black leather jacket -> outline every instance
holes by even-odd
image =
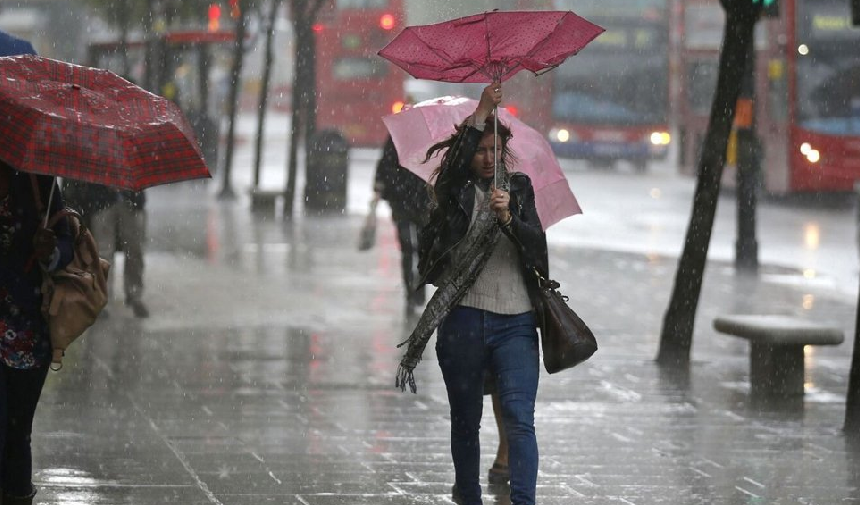
[[[464,238],[469,227],[474,206],[475,184],[466,176],[459,188],[453,191],[456,201],[447,206],[449,210],[445,212],[440,208],[434,209],[430,222],[419,232],[419,271],[423,283],[435,284],[450,263],[453,249]],[[512,219],[510,227],[502,227],[503,232],[518,246],[524,278],[530,290],[536,286],[535,269],[548,278],[548,260],[546,236],[542,228],[536,211],[534,190],[529,177],[522,173],[511,173],[510,178],[510,208]],[[469,126],[461,137],[458,153],[446,168],[461,171],[470,171],[470,162],[484,133]]]

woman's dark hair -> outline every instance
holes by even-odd
[[[427,151],[424,163],[437,156],[439,152],[444,150],[440,164],[431,175],[430,180],[433,184],[433,190],[431,196],[437,205],[445,206],[451,195],[451,189],[463,183],[472,176],[471,170],[457,173],[450,169],[450,162],[455,155],[454,151],[462,134],[467,126],[463,123],[455,127],[455,133],[448,138],[433,145]],[[493,134],[494,128],[498,133],[500,144],[500,159],[506,169],[514,164],[516,160],[510,148],[509,142],[512,137],[511,129],[501,121],[494,125],[494,117],[489,115],[484,124],[484,136]]]

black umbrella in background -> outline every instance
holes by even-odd
[[[31,43],[25,40],[21,39],[0,30],[0,57],[27,54],[37,54]]]

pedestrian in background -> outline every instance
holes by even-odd
[[[401,271],[405,294],[405,312],[408,319],[423,307],[426,300],[426,290],[424,285],[419,283],[417,247],[418,231],[427,221],[429,214],[430,197],[427,183],[418,176],[400,165],[399,159],[393,140],[389,134],[384,145],[381,157],[376,166],[374,181],[374,198],[387,201],[392,211],[392,220],[396,228],[401,255]]]
[[[538,463],[538,449],[534,425],[534,414],[539,375],[538,339],[531,292],[537,288],[534,270],[548,274],[546,237],[537,214],[533,187],[527,175],[504,170],[514,162],[508,144],[512,133],[503,123],[498,124],[498,136],[494,135],[493,109],[503,99],[499,82],[484,88],[476,112],[449,138],[429,148],[426,160],[444,150],[441,165],[434,174],[434,209],[419,238],[420,271],[424,279],[438,286],[408,341],[409,346],[398,371],[397,385],[416,389],[413,371],[431,334],[438,324],[436,352],[448,394],[451,418],[451,449],[455,472],[455,498],[463,505],[481,505],[479,428],[482,415],[485,371],[493,375],[508,441],[511,505],[534,505]],[[498,183],[495,187],[496,162],[494,145],[497,141],[501,156]]]
[[[39,207],[56,184],[53,177],[33,176],[15,170],[0,160],[0,503],[7,505],[31,505],[36,491],[32,481],[32,462],[31,439],[33,420],[52,356],[48,323],[42,314],[42,275],[66,267],[73,257],[71,229],[63,218],[51,229],[42,228],[45,216]],[[55,186],[50,202],[50,215],[64,208],[63,196]],[[40,204],[36,202],[34,185],[39,188]]]
[[[123,286],[126,306],[130,307],[136,318],[149,318],[149,310],[142,300],[144,263],[143,249],[146,233],[145,193],[113,189],[106,186],[75,181],[66,181],[64,186],[69,204],[73,207],[80,210],[86,224],[91,231],[98,244],[100,257],[112,262],[115,253],[121,249],[124,255]],[[112,286],[115,268],[111,268],[107,285]]]

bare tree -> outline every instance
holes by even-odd
[[[855,327],[855,335],[852,359],[849,375],[849,383],[846,400],[846,408],[844,429],[846,433],[853,438],[855,442],[860,442],[860,299],[858,299]]]
[[[231,78],[228,100],[228,130],[226,135],[223,171],[223,181],[219,197],[227,200],[235,197],[231,182],[232,171],[236,117],[239,105],[239,91],[241,87],[241,78],[244,54],[244,41],[249,13],[249,0],[238,0],[239,16],[236,21]]]
[[[303,123],[306,131],[315,131],[315,110],[315,100],[310,99],[316,95],[315,64],[315,37],[313,26],[319,11],[326,0],[290,0],[291,14],[293,24],[296,50],[291,105],[292,109],[287,178],[284,194],[284,210],[283,215],[290,219],[293,215],[296,185],[298,146],[300,142]]]
[[[264,65],[261,87],[258,105],[258,117],[254,164],[253,190],[257,190],[259,183],[261,164],[263,153],[263,141],[268,99],[268,93],[271,76],[271,70],[273,59],[273,48],[272,46],[278,11],[281,5],[281,0],[271,0],[271,4],[266,29],[266,35]]]
[[[754,27],[761,13],[763,3],[750,0],[719,0],[726,13],[726,20],[719,64],[719,75],[701,158],[698,165],[697,180],[693,201],[693,207],[669,305],[664,317],[657,362],[661,365],[686,367],[689,363],[696,311],[700,295],[711,235],[716,212],[721,180],[726,159],[726,149],[735,113],[736,102],[740,93],[746,64],[753,42]]]

